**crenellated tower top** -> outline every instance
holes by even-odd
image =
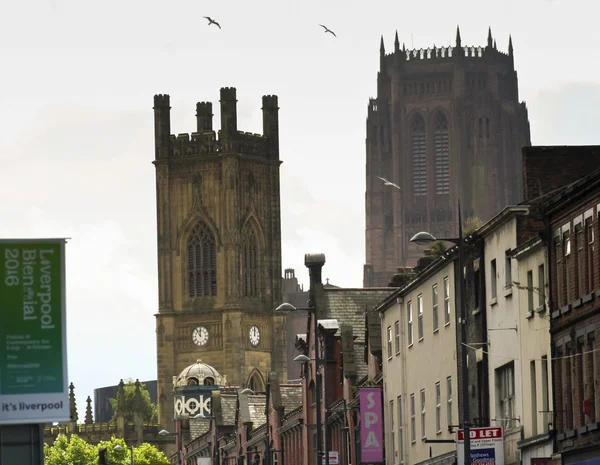
[[[235,87],[221,87],[220,92],[220,110],[221,128],[216,132],[213,127],[213,103],[205,101],[196,103],[196,113],[197,127],[195,132],[175,135],[171,134],[170,110],[170,97],[166,94],[158,94],[154,96],[155,132],[155,160],[189,157],[217,155],[232,153],[262,158],[269,160],[279,160],[278,99],[276,95],[266,95],[262,97],[263,123],[263,135],[239,131],[237,125],[237,96]]]
[[[394,52],[385,54],[384,39],[382,35],[380,45],[380,52],[381,70],[404,62],[425,61],[432,63],[438,63],[446,61],[456,60],[464,58],[470,61],[479,60],[489,60],[504,63],[512,69],[514,65],[512,39],[509,35],[508,53],[501,52],[497,49],[495,40],[492,35],[491,26],[488,30],[487,44],[485,46],[463,45],[459,26],[456,31],[455,45],[444,46],[440,47],[434,46],[429,48],[413,49],[407,50],[404,46],[400,49],[397,31],[394,42]]]

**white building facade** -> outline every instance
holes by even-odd
[[[553,443],[549,433],[553,426],[552,404],[552,376],[550,322],[548,311],[548,275],[547,250],[540,238],[536,237],[522,245],[513,252],[513,260],[516,264],[520,308],[519,317],[520,350],[522,395],[522,419],[523,437],[518,446],[521,452],[521,465],[534,465],[534,459],[549,459],[553,453]]]
[[[476,234],[484,240],[487,336],[488,368],[489,384],[490,426],[503,428],[504,436],[504,464],[508,465],[520,462],[518,443],[521,438],[522,421],[520,344],[519,323],[519,289],[514,285],[518,275],[518,269],[512,257],[512,251],[517,247],[517,216],[528,214],[528,207],[508,207],[480,228]]]
[[[456,348],[456,329],[454,288],[454,254],[447,253],[423,271],[414,279],[394,293],[377,307],[382,319],[383,367],[386,459],[387,465],[412,465],[426,463],[453,464],[456,456],[455,432],[451,433],[448,426],[458,424],[458,394]]]

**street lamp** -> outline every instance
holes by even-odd
[[[458,257],[459,279],[460,298],[461,348],[462,380],[463,414],[464,450],[464,465],[471,465],[470,441],[469,404],[469,389],[466,346],[467,342],[466,313],[465,299],[466,291],[464,272],[464,245],[465,241],[463,235],[460,203],[460,199],[458,202],[458,238],[437,238],[427,232],[420,232],[414,235],[409,241],[421,245],[427,245],[439,241],[444,241],[456,244],[458,249]]]
[[[265,414],[266,426],[266,440],[265,451],[264,455],[265,459],[264,465],[271,465],[271,449],[270,426],[269,410],[270,398],[270,378],[268,378],[267,381],[266,395]],[[241,394],[256,394],[251,388],[246,388],[241,391]]]
[[[134,458],[133,445],[129,447],[131,453],[130,457],[131,465],[134,465]],[[117,444],[114,448],[114,450],[119,451],[123,451],[127,449],[125,448],[119,444]]]
[[[182,464],[182,457],[181,459],[183,447],[182,442],[182,437],[179,433],[179,432],[172,433],[168,431],[163,429],[158,432],[158,435],[165,437],[168,436],[175,436],[177,441],[177,446],[178,464]],[[181,428],[180,426],[180,430],[181,432]]]
[[[297,308],[288,303],[283,303],[276,308],[276,312],[285,313],[289,313],[295,311],[308,311],[313,314],[315,342],[315,352],[316,378],[316,384],[315,388],[316,392],[316,425],[318,433],[316,436],[316,445],[318,461],[317,465],[322,465],[322,458],[323,454],[322,439],[323,430],[322,421],[321,403],[322,385],[321,361],[319,352],[317,315],[316,308],[312,299],[308,300],[308,307],[301,308]],[[310,358],[303,354],[297,356],[294,361],[304,363],[310,361]],[[325,465],[329,465],[329,453],[327,452],[325,459]]]
[[[205,415],[202,413],[198,413],[198,414],[190,418],[197,419],[206,419],[213,420],[214,422],[214,465],[219,465],[220,456],[219,456],[218,433],[218,427],[216,421],[216,416],[212,415]],[[241,392],[244,393],[245,390]]]

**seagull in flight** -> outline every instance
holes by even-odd
[[[389,186],[397,188],[398,190],[402,190],[398,185],[382,177],[377,177],[381,180],[382,180],[385,186]]]
[[[209,23],[208,25],[214,24],[219,27],[220,30],[221,28],[221,27],[218,22],[209,17],[205,17],[203,18],[208,19]]]
[[[335,33],[324,25],[320,24],[320,26],[324,28],[325,32],[324,30],[325,33],[330,33],[335,37],[337,37]]]

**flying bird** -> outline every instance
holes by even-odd
[[[337,37],[335,33],[324,25],[320,24],[320,26],[324,28],[325,32],[324,30],[325,33],[330,33],[335,37]]]
[[[382,177],[377,177],[381,180],[382,180],[385,186],[389,186],[397,188],[398,190],[402,190],[398,185]]]
[[[203,18],[208,19],[209,23],[208,25],[214,24],[219,27],[220,30],[221,28],[220,24],[216,21],[209,17],[205,17]]]

